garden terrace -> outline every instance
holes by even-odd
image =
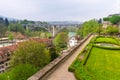
[[[100,43],[109,43],[118,44],[120,42],[116,39],[118,38],[112,37],[106,37],[102,36],[100,37],[96,37],[95,41],[93,42]]]
[[[89,43],[86,47],[83,51],[83,52],[79,54],[79,55],[76,59],[71,65],[69,68],[69,72],[70,71],[74,72],[77,79],[80,80],[119,80],[120,76],[119,77],[120,73],[120,49],[118,39],[114,38],[106,37],[97,37],[92,40],[91,39],[92,43]],[[84,57],[81,61],[80,57],[84,52],[85,55]],[[100,43],[104,44],[104,46],[98,45],[95,44],[100,44]],[[107,45],[110,44],[110,46]],[[86,49],[87,47],[87,50],[84,50]],[[94,39],[94,44],[93,42]]]

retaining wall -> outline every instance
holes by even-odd
[[[77,47],[79,47],[93,34],[89,34],[86,38],[82,40],[75,46],[67,50],[69,51],[65,52],[60,56],[47,65],[42,69],[26,80],[45,80],[45,78],[49,75],[56,69],[57,69],[57,65],[58,66],[61,64],[71,56],[74,52],[75,51],[79,48]]]

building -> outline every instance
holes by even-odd
[[[47,45],[47,47],[49,47],[53,45],[52,40],[53,39],[45,38],[32,38],[29,40],[37,41],[35,42],[43,43]]]
[[[15,51],[16,47],[16,45],[10,45],[12,46],[1,47],[0,50],[0,73],[1,73],[8,69],[9,67],[10,60],[10,56],[13,51]]]
[[[22,42],[19,42],[16,44],[8,46],[0,47],[0,73],[2,73],[7,70],[10,66],[10,55],[17,49],[17,45],[18,45]],[[38,38],[32,38],[28,40],[33,40],[40,43],[45,43],[47,46],[48,47],[52,46],[52,39],[42,38],[44,39]]]
[[[69,39],[68,43],[68,47],[72,47],[78,44],[78,41],[81,39],[77,36],[73,36]]]
[[[111,14],[107,17],[117,16],[120,16],[119,12],[118,14]]]

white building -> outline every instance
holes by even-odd
[[[78,41],[79,40],[77,36],[74,36],[70,38],[69,41],[68,45],[69,47],[73,47],[73,46],[77,45]]]

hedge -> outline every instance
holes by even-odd
[[[83,65],[83,60],[82,62],[79,58],[80,55],[84,53],[85,50],[88,46],[88,50],[85,55],[87,59],[89,54],[87,53],[89,53],[91,48],[92,48],[92,45],[88,44],[90,45],[87,45],[87,47],[85,47],[82,51],[72,63],[68,69],[70,72],[74,72],[75,74],[75,78],[76,76],[77,80],[85,80],[85,78],[88,80],[93,80],[93,75],[91,76],[85,69]],[[84,59],[85,63],[87,60]],[[78,64],[77,65],[77,63],[78,63]]]
[[[87,61],[87,59],[88,59],[93,46],[91,45],[87,52],[86,53],[82,62],[83,65],[85,65]]]
[[[120,46],[119,48],[113,47],[101,46],[95,44],[92,46],[104,49],[115,50],[120,50]]]

